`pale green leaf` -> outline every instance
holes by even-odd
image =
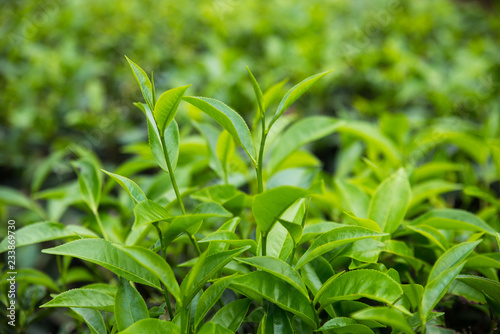
[[[467,211],[456,209],[437,209],[426,213],[411,222],[412,225],[416,226],[427,225],[439,229],[464,230],[485,232],[493,236],[497,231],[477,216]]]
[[[243,118],[235,111],[222,102],[214,99],[202,97],[184,97],[183,99],[201,110],[211,117],[233,136],[233,137],[243,148],[255,164],[255,147],[249,130]]]
[[[154,106],[153,114],[158,128],[161,134],[165,130],[174,118],[183,95],[190,85],[185,86],[174,88],[167,91],[160,95]]]
[[[430,282],[438,277],[438,275],[448,269],[456,266],[463,262],[470,255],[474,249],[482,240],[472,242],[466,242],[458,244],[451,248],[441,255],[435,263],[430,272],[428,278],[428,282]]]
[[[289,206],[290,206],[297,200],[307,195],[309,193],[305,189],[287,186],[282,186],[268,190],[261,194],[257,195],[254,199],[252,209],[257,224],[263,233],[268,233],[275,223]]]
[[[105,170],[101,170],[105,173],[114,179],[121,187],[127,191],[127,192],[136,203],[147,200],[146,196],[140,187],[133,181],[123,176],[109,172]]]
[[[392,233],[399,227],[405,215],[412,196],[409,182],[405,170],[400,168],[397,172],[380,184],[375,193],[370,203],[368,218],[373,220],[378,223],[383,232]]]
[[[147,104],[152,110],[154,107],[155,102],[153,98],[154,94],[153,91],[153,87],[151,82],[142,68],[140,68],[137,64],[132,61],[126,56],[125,57],[128,62],[139,85],[144,98]]]
[[[266,109],[264,105],[264,99],[262,91],[257,81],[254,76],[250,70],[247,65],[247,70],[249,74],[253,88],[257,101],[258,108],[260,116],[260,117],[264,117]]]
[[[84,200],[89,207],[93,212],[97,212],[99,206],[101,195],[101,185],[102,181],[97,167],[94,163],[89,160],[83,160],[73,161],[72,164],[78,176],[78,180],[80,191],[82,195]]]
[[[323,72],[309,77],[304,80],[290,89],[285,95],[282,99],[278,106],[275,114],[268,127],[269,130],[274,123],[290,106],[308,90],[320,79],[333,70],[328,70],[330,71]]]
[[[274,173],[285,159],[292,153],[307,143],[311,142],[326,136],[336,131],[343,122],[333,118],[324,116],[312,116],[300,120],[292,124],[283,134],[280,138],[266,167],[272,175]]]

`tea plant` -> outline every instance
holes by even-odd
[[[251,128],[236,111],[216,99],[186,95],[190,86],[177,87],[157,95],[154,82],[137,64],[127,59],[146,103],[135,103],[147,120],[148,144],[127,147],[135,156],[112,171],[104,170],[96,155],[76,145],[55,153],[39,168],[33,183],[37,190],[50,172],[48,166],[68,154],[78,157],[72,163],[78,179],[34,193],[30,199],[9,188],[0,189],[2,198],[11,205],[24,207],[44,221],[27,225],[16,232],[17,247],[58,240],[64,242],[41,251],[57,259],[58,279],[32,268],[19,269],[20,328],[26,328],[51,310],[63,308],[77,321],[84,321],[91,333],[313,333],[382,333],[446,332],[445,327],[457,327],[450,308],[457,304],[466,305],[468,312],[490,319],[485,327],[494,332],[500,311],[500,285],[498,275],[500,266],[499,201],[494,189],[500,177],[500,145],[493,115],[484,128],[458,119],[439,119],[425,130],[413,128],[405,117],[397,114],[381,118],[379,126],[363,121],[314,116],[296,119],[285,111],[330,71],[311,76],[291,88],[279,100],[285,81],[279,82],[263,92],[249,68],[248,75],[256,98],[256,112]],[[318,157],[301,148],[319,140],[333,142],[339,149],[333,174],[322,169]],[[191,119],[180,129],[176,119],[181,103]],[[7,237],[0,245],[0,252],[7,251]],[[136,174],[159,167],[162,172]],[[53,292],[47,301],[46,291]],[[1,302],[7,306],[4,293]]]

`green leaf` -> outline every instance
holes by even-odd
[[[244,247],[235,249],[234,250],[224,251],[208,256],[204,253],[199,258],[191,270],[181,284],[181,291],[184,297],[184,301],[183,305],[188,305],[192,299],[211,277],[228,263],[235,257],[249,249],[249,245]]]
[[[211,321],[224,327],[234,332],[236,332],[240,326],[248,311],[251,301],[250,299],[245,298],[234,301],[226,305],[219,310],[213,317]]]
[[[448,293],[464,298],[468,301],[481,304],[486,304],[487,302],[485,295],[481,292],[466,284],[462,282],[457,279],[455,279],[448,290]]]
[[[143,69],[133,62],[126,56],[125,57],[128,62],[139,85],[144,98],[147,104],[151,110],[153,110],[155,102],[153,98],[154,93],[153,92],[153,88],[152,84],[150,80],[147,76]]]
[[[222,244],[227,244],[239,247],[246,246],[250,246],[249,251],[254,254],[256,254],[257,248],[257,244],[254,240],[250,239],[240,239],[234,232],[228,231],[217,231],[210,234],[203,239],[198,241],[198,243],[216,242]]]
[[[89,289],[72,289],[57,295],[50,301],[40,306],[41,308],[46,307],[67,307],[88,308],[110,312],[114,312],[114,301],[112,297],[107,294],[97,290]]]
[[[222,295],[223,293],[234,277],[235,276],[230,276],[219,279],[208,288],[202,295],[198,301],[196,309],[194,328],[198,327],[199,323],[204,320],[205,316],[211,308],[212,308]]]
[[[388,275],[379,271],[366,269],[361,269],[344,273],[334,276],[326,282],[317,294],[313,303],[319,302],[323,308],[339,300],[356,300],[362,298],[367,298],[389,304],[393,304],[403,293],[401,286]]]
[[[346,121],[339,127],[338,131],[344,133],[350,134],[360,138],[364,140],[368,145],[377,147],[394,165],[399,165],[401,160],[401,156],[400,152],[393,142],[380,131],[379,128],[369,123],[360,121]]]
[[[341,179],[335,179],[335,185],[341,198],[342,204],[342,208],[346,211],[353,212],[356,217],[363,219],[367,217],[369,204],[370,200],[368,196],[357,186],[345,180]]]
[[[236,260],[262,270],[269,273],[278,278],[290,284],[299,291],[308,299],[309,299],[308,293],[304,283],[301,278],[299,274],[287,263],[279,259],[273,257],[265,256],[257,256],[259,257],[243,258],[237,258]]]
[[[497,300],[500,300],[500,283],[484,277],[475,276],[471,275],[457,275],[457,280],[466,284],[488,296]]]
[[[58,255],[64,255],[74,257],[100,265],[120,276],[132,281],[159,289],[161,289],[157,277],[153,275],[139,263],[122,250],[117,248],[111,243],[102,239],[81,239],[64,244],[53,248],[42,250],[43,253]]]
[[[135,220],[132,229],[135,230],[141,227],[155,222],[168,220],[172,218],[170,214],[167,209],[153,201],[148,199],[137,203],[134,209]]]
[[[257,271],[235,278],[230,285],[237,291],[251,298],[256,295],[262,298],[267,299],[281,308],[294,314],[316,330],[314,310],[309,301],[301,292],[282,280],[264,271]]]
[[[368,218],[373,220],[378,223],[383,232],[392,233],[399,227],[405,215],[412,196],[408,178],[404,169],[400,168],[397,172],[380,184],[375,193],[370,203]]]
[[[307,195],[308,191],[304,189],[290,186],[283,186],[271,189],[270,189],[256,196],[255,196],[252,207],[252,211],[254,215],[257,224],[263,233],[268,233],[277,220],[284,212],[288,208],[297,200]]]
[[[223,131],[219,137],[216,149],[218,158],[219,158],[223,167],[226,178],[229,172],[228,165],[233,155],[235,150],[235,146],[234,141],[231,135],[227,131]]]
[[[387,235],[388,234],[379,233],[372,230],[356,226],[342,226],[331,229],[327,232],[322,234],[318,237],[301,257],[298,261],[295,267],[297,270],[307,263],[319,256],[338,247],[351,243],[358,240],[369,238],[373,238]]]
[[[228,218],[232,217],[232,214],[216,203],[201,203],[192,214],[177,216],[173,219],[170,225],[164,234],[163,239],[164,244],[167,245],[177,238],[180,234],[186,231],[192,234],[194,234],[200,226],[201,222],[205,219],[213,217],[219,217]]]
[[[282,99],[278,106],[275,114],[268,127],[269,130],[276,121],[290,106],[292,104],[306,92],[315,83],[324,76],[334,70],[330,70],[325,72],[314,75],[307,78],[301,82],[290,89],[285,95]]]
[[[158,128],[161,134],[167,128],[174,118],[178,108],[180,102],[185,92],[191,85],[186,85],[188,86],[184,86],[171,89],[161,94],[154,106],[153,114]]]
[[[169,124],[165,130],[164,135],[164,140],[163,144],[166,148],[171,165],[172,169],[172,172],[175,171],[177,166],[179,153],[180,139],[178,124],[174,119]]]
[[[24,283],[32,285],[40,285],[48,288],[54,291],[59,292],[60,290],[52,278],[46,274],[42,272],[32,268],[16,268],[16,283],[21,284],[19,283]],[[10,275],[8,271],[5,271],[2,277],[1,276],[1,281],[6,283]]]
[[[437,229],[431,226],[421,225],[417,227],[415,226],[408,225],[407,228],[412,231],[422,235],[435,244],[445,252],[448,248],[448,241],[444,235]]]
[[[247,70],[249,74],[254,91],[257,101],[260,117],[264,117],[266,109],[264,105],[264,99],[262,91],[257,81],[254,76],[250,70],[247,65]]]
[[[448,269],[456,266],[463,262],[472,252],[477,245],[483,241],[481,240],[473,242],[466,242],[458,244],[451,248],[441,255],[435,263],[429,274],[428,278],[428,282],[430,282],[438,277],[439,274]]]
[[[455,278],[460,272],[465,264],[463,262],[462,264],[456,265],[438,274],[437,277],[427,283],[423,293],[420,309],[420,317],[423,323],[426,318],[443,297],[446,293],[451,284]]]
[[[137,246],[124,246],[115,244],[114,246],[127,254],[160,280],[165,286],[169,293],[176,299],[178,304],[182,305],[180,289],[173,271],[167,262],[160,256],[149,249]]]
[[[319,331],[323,331],[332,330],[343,327],[356,324],[358,323],[354,320],[350,318],[344,317],[338,317],[331,319],[325,323],[322,327],[317,330]]]
[[[284,79],[284,80],[277,82],[264,92],[263,98],[264,104],[264,108],[266,111],[268,107],[277,100],[284,86],[288,81],[288,79]]]
[[[141,202],[147,200],[146,196],[140,187],[133,181],[123,176],[116,174],[112,173],[102,169],[102,171],[114,179],[121,187],[127,191],[127,192],[136,203]]]
[[[411,222],[411,224],[415,226],[426,225],[439,229],[464,230],[485,232],[493,236],[497,232],[490,226],[477,216],[467,211],[456,209],[439,209],[437,210],[433,210],[424,214]]]
[[[410,248],[405,242],[394,240],[385,240],[385,247],[383,251],[397,255],[400,258],[404,260],[414,267],[417,272],[420,268],[425,264],[422,260],[418,259],[414,256],[413,252]]]
[[[0,204],[4,204],[12,206],[21,207],[31,210],[37,213],[42,219],[46,219],[47,216],[41,207],[34,201],[19,191],[16,190],[9,187],[0,186]]]
[[[196,333],[199,334],[234,334],[233,332],[222,326],[213,322],[208,322]]]
[[[127,280],[120,278],[119,285],[115,298],[114,313],[118,330],[122,331],[134,323],[140,320],[149,318],[148,310],[145,301],[137,290],[133,287],[130,284]]]
[[[358,311],[351,315],[351,317],[357,320],[370,320],[377,321],[384,324],[388,325],[395,330],[403,331],[405,333],[414,333],[413,329],[411,328],[406,319],[402,314],[388,307],[370,307]]]
[[[354,224],[355,225],[363,227],[379,232],[381,232],[381,229],[379,225],[374,221],[370,219],[364,218],[359,218],[355,216],[348,212],[344,212],[344,214],[348,216],[351,220],[347,222],[353,222]]]
[[[133,324],[123,331],[119,332],[119,334],[162,334],[166,333],[173,334],[181,334],[180,328],[172,322],[156,319],[143,319]]]
[[[266,334],[286,334],[293,333],[292,326],[286,312],[280,308],[274,305],[270,305],[269,310],[266,315],[265,321],[265,325],[264,330]]]
[[[373,331],[368,327],[364,325],[358,323],[354,320],[350,318],[344,317],[336,317],[328,321],[319,329],[316,331],[328,331],[326,330],[332,331],[336,333],[346,333],[367,334],[373,334]]]
[[[93,236],[97,237],[97,235],[93,232],[84,227],[76,225],[68,225],[66,226],[60,223],[46,221],[48,222],[41,222],[28,225],[19,229],[15,232],[16,240],[16,247],[20,247],[52,240],[71,238],[75,239],[80,238],[78,234]],[[8,237],[4,238],[0,244],[0,254],[8,250]]]
[[[242,147],[255,164],[255,148],[250,131],[243,118],[235,111],[222,102],[214,99],[202,97],[184,97],[183,99],[207,114],[211,117],[233,136],[233,137]]]
[[[422,297],[424,289],[425,288],[421,285],[417,284],[402,284],[401,286],[403,289],[404,293],[408,300],[412,309],[414,310],[418,308],[420,304]]]
[[[333,118],[324,116],[312,116],[300,120],[292,124],[284,133],[280,138],[266,167],[270,172],[272,174],[279,168],[281,164],[288,156],[301,147],[306,144],[326,136],[336,131],[343,122]]]
[[[295,244],[297,244],[300,240],[302,236],[302,232],[303,230],[302,226],[296,223],[287,221],[282,219],[278,219],[278,220],[283,227],[289,232],[290,236]]]
[[[82,195],[84,200],[93,212],[97,212],[99,206],[101,194],[101,178],[97,167],[94,163],[89,160],[83,160],[73,161],[72,164],[78,176],[78,180],[80,191]]]
[[[100,312],[94,309],[80,308],[71,308],[74,312],[81,316],[86,323],[90,330],[92,334],[107,334],[106,326],[104,322],[103,318]]]
[[[410,207],[413,207],[422,202],[432,197],[440,194],[457,190],[461,189],[463,187],[459,184],[453,183],[443,180],[439,179],[430,180],[417,184],[412,190],[412,199],[410,203]]]

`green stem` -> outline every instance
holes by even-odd
[[[156,229],[160,241],[161,247],[161,255],[163,257],[161,258],[166,257],[166,248],[165,248],[162,236],[161,228],[160,230],[158,222],[153,223],[153,224]]]
[[[174,317],[174,316],[170,302],[170,299],[166,288],[164,286],[162,287],[163,289],[164,297],[166,302],[167,308],[169,315],[171,321]],[[163,285],[163,283],[161,284]]]
[[[294,256],[295,258],[296,246],[294,242],[294,246],[293,246],[291,254],[289,260],[289,264],[291,265],[293,264]]]
[[[261,233],[262,249],[262,256],[266,256],[267,240],[267,234],[265,233]]]
[[[94,215],[95,216],[102,233],[105,240],[109,241],[109,237],[106,231],[103,226],[98,210],[96,209],[97,210],[93,211]]]
[[[154,227],[155,227],[159,237],[161,245],[161,254],[162,258],[166,258],[166,247],[164,246],[161,229],[160,230],[158,222],[154,222],[156,223],[153,223]],[[170,319],[172,320],[173,318],[173,314],[167,289],[166,288],[162,282],[162,286],[164,298],[166,303]]]
[[[265,140],[266,142],[268,132],[266,130],[265,123],[265,119],[263,116],[261,119],[261,125],[262,131],[260,145],[257,164],[256,168],[258,184],[258,193],[262,193],[264,191],[263,180],[263,159],[265,144]]]
[[[166,147],[166,144],[163,133],[160,137],[163,145],[163,151],[164,155],[167,165],[167,167],[172,185],[174,189],[175,193],[183,215],[186,215],[186,211],[178,188],[176,180],[174,175],[172,166],[169,158],[168,151]],[[191,242],[195,248],[199,256],[200,254],[201,256],[201,252],[198,244],[197,243],[196,238],[191,234],[186,231],[186,233],[188,236]]]
[[[63,256],[56,256],[56,258],[58,269],[60,274],[62,291],[65,291],[66,289],[66,273],[65,275],[66,269],[65,271],[64,266],[62,263]]]
[[[166,141],[165,143],[164,135],[161,135],[161,140],[163,145],[163,149],[164,157],[166,161],[168,172],[173,187],[179,204],[183,215],[186,215],[186,211],[182,200],[173,171],[173,170],[166,146]]]

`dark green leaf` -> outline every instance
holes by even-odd
[[[122,331],[134,323],[140,320],[149,318],[148,310],[145,302],[139,292],[133,287],[130,284],[127,280],[120,278],[119,285],[115,298],[114,312],[118,330]]]

